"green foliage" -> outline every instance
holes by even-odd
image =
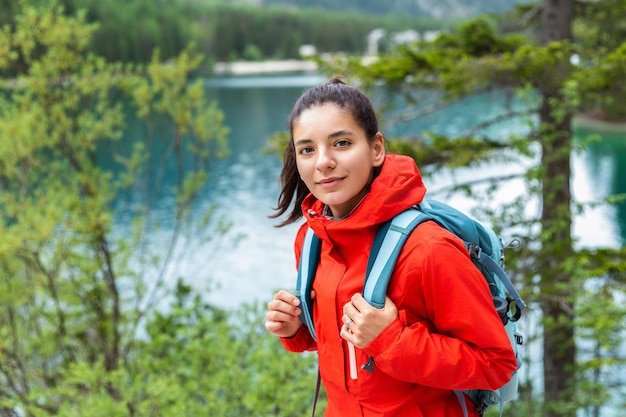
[[[490,159],[493,153],[503,148],[503,144],[496,141],[486,140],[470,137],[459,137],[452,140],[445,136],[432,133],[427,133],[424,140],[406,139],[402,138],[392,141],[393,152],[411,156],[420,163],[420,166],[428,167],[433,172],[439,169],[448,168],[467,167],[478,166],[483,162]]]
[[[263,330],[260,308],[245,308],[230,313],[207,305],[181,281],[174,291],[164,276],[185,232],[188,242],[217,239],[229,228],[209,210],[201,219],[189,216],[190,207],[207,179],[207,164],[227,152],[223,115],[214,103],[207,103],[202,85],[189,77],[204,61],[188,49],[163,64],[158,53],[146,66],[111,64],[85,51],[96,25],[88,24],[84,13],[69,15],[54,4],[44,8],[26,4],[12,26],[4,27],[0,43],[0,71],[16,78],[2,79],[0,101],[0,297],[0,415],[53,416],[303,415],[309,407],[315,358],[286,353],[277,339]],[[175,204],[168,212],[173,228],[161,229],[152,198],[156,192],[171,196]],[[121,143],[122,132],[138,120],[142,122],[129,143]],[[106,151],[117,155],[115,166],[105,165],[100,158]],[[163,188],[164,169],[174,188]],[[121,221],[128,227],[124,233],[115,232]],[[155,245],[153,233],[160,233]]]
[[[188,77],[204,62],[188,49],[164,64],[157,53],[144,68],[110,63],[84,52],[96,26],[87,24],[84,13],[69,17],[54,5],[46,8],[25,7],[13,26],[4,29],[0,51],[0,72],[20,75],[16,80],[3,80],[0,102],[0,203],[2,210],[0,254],[1,345],[0,366],[0,414],[39,416],[106,416],[255,415],[298,416],[309,410],[316,358],[286,353],[277,339],[263,330],[261,309],[245,307],[231,313],[207,305],[187,286],[180,281],[174,294],[164,280],[164,272],[185,228],[198,240],[228,232],[228,225],[210,214],[197,220],[188,216],[191,204],[206,180],[206,166],[212,159],[225,155],[227,130],[223,125],[223,115],[214,103],[207,103],[201,83]],[[150,233],[159,231],[151,195],[158,192],[175,195],[176,207],[171,212],[175,226],[166,240],[161,232],[158,247],[151,245]],[[171,154],[175,190],[161,190],[161,167],[153,163]],[[133,112],[146,123],[130,144],[118,142]],[[131,233],[121,236],[113,232],[114,213],[128,219]],[[118,154],[116,167],[100,166],[99,155],[107,150]],[[123,208],[124,195],[130,195],[129,210]]]
[[[163,0],[150,1],[136,0],[120,2],[85,0],[72,0],[67,2],[71,13],[74,10],[87,10],[89,20],[100,23],[100,28],[91,39],[91,47],[94,52],[110,61],[118,61],[142,63],[150,62],[153,49],[159,49],[165,59],[172,58],[182,52],[192,40],[188,22],[193,18],[193,10],[183,2]]]
[[[626,88],[623,83],[614,81],[626,78],[626,42],[625,42],[615,49],[610,51],[604,59],[595,66],[583,66],[577,75],[575,80],[581,92],[585,97],[585,101],[582,110],[603,119],[614,120],[624,120],[626,117],[626,110],[623,104],[623,99],[626,95]]]
[[[261,61],[263,57],[262,51],[256,45],[252,44],[247,44],[243,52],[243,58],[248,61]]]
[[[205,305],[189,287],[179,282],[172,303],[165,312],[157,313],[146,325],[146,335],[136,341],[122,367],[111,371],[101,362],[74,362],[65,369],[58,385],[51,389],[36,393],[42,402],[53,398],[61,405],[55,414],[42,413],[37,415],[55,415],[64,417],[103,416],[148,416],[213,415],[246,416],[252,415],[275,416],[301,416],[308,411],[315,379],[315,358],[286,352],[275,337],[267,333],[263,328],[261,307],[245,306],[230,312]]]
[[[261,306],[244,306],[231,312],[214,308],[201,302],[200,298],[188,287],[179,283],[174,302],[169,313],[158,313],[147,327],[148,335],[141,347],[142,358],[137,358],[137,374],[169,380],[171,386],[178,388],[176,403],[185,411],[181,414],[164,413],[163,415],[222,415],[245,416],[250,415],[295,416],[304,414],[308,408],[315,380],[315,357],[298,355],[286,352],[278,340],[264,330]]]
[[[626,21],[617,17],[626,14],[626,4],[620,0],[603,0],[594,4],[581,3],[577,5],[577,14],[581,17],[574,24],[577,43],[581,45],[582,63],[592,58],[597,54],[606,55],[618,48],[622,45],[626,36]]]

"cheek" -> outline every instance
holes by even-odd
[[[299,175],[302,180],[306,182],[307,174],[307,164],[298,159],[296,159],[296,167]]]
[[[374,167],[368,160],[364,158],[361,163],[357,164],[353,166],[353,171],[359,175],[362,178],[366,177],[369,178],[373,171]]]

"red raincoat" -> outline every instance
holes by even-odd
[[[340,221],[327,219],[323,214],[323,204],[310,194],[302,205],[306,222],[322,240],[322,252],[313,287],[316,293],[314,305],[314,323],[318,341],[312,339],[306,327],[302,326],[294,337],[281,339],[285,349],[293,351],[317,350],[322,381],[328,396],[327,417],[385,416],[438,417],[463,416],[462,406],[452,390],[473,389],[497,389],[507,382],[517,367],[517,361],[492,300],[485,279],[472,263],[462,242],[448,231],[432,222],[421,224],[409,237],[399,257],[388,288],[388,295],[398,307],[399,317],[364,349],[351,352],[348,343],[339,337],[343,307],[355,293],[362,291],[369,252],[376,232],[381,223],[422,200],[426,191],[417,167],[412,159],[397,155],[387,155],[381,171],[367,195],[348,217]],[[306,227],[302,226],[298,233],[295,244],[295,253],[298,261]],[[370,356],[376,361],[373,374],[360,368]],[[356,379],[351,374],[350,354],[356,353]],[[470,416],[477,415],[470,400],[466,398]]]

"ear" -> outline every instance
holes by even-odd
[[[372,156],[372,167],[378,167],[382,165],[384,161],[385,157],[385,149],[384,138],[381,132],[377,132],[374,141],[371,142]]]

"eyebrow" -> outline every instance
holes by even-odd
[[[354,134],[352,131],[348,130],[341,130],[334,132],[329,135],[328,138],[331,139],[342,136],[353,136]]]
[[[294,142],[294,146],[299,146],[308,144],[314,142],[310,139],[301,139]]]
[[[352,131],[343,129],[345,130],[339,130],[328,135],[328,139],[332,139],[343,136],[353,136],[354,134]],[[294,144],[295,146],[309,144],[307,143],[311,143],[314,141],[311,139],[298,139]]]

